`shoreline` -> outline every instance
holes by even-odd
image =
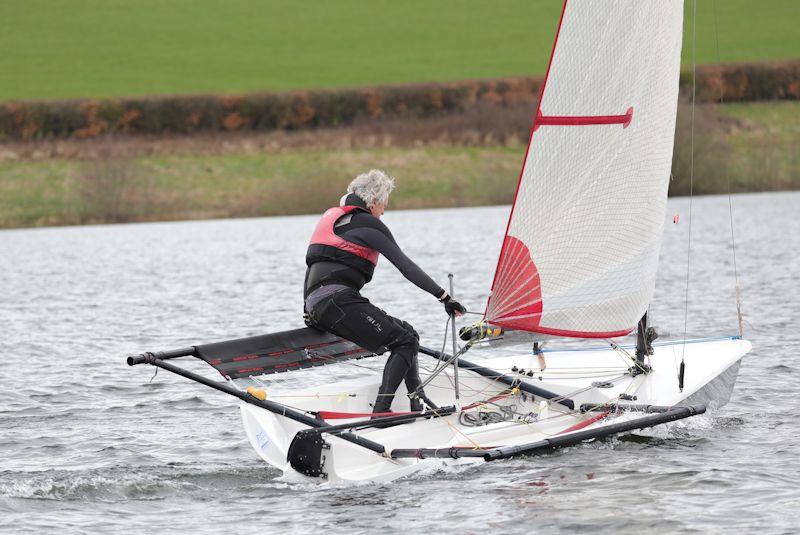
[[[168,223],[189,223],[240,220],[284,218],[296,218],[318,216],[323,212],[316,212],[275,215],[262,215],[227,217],[217,217],[186,219],[163,219],[141,220],[121,222],[105,222],[53,225],[6,227],[0,227],[0,233],[6,232],[91,227],[150,224],[156,225]],[[404,208],[388,208],[387,214],[444,210],[454,210],[470,208],[486,209],[506,206],[510,207],[511,203],[454,206],[441,206],[416,208],[412,207]],[[786,190],[753,191],[730,193],[734,196],[754,196],[781,193],[800,195],[800,188],[796,189]],[[728,193],[706,193],[693,195],[696,198],[727,197]],[[689,199],[688,195],[671,196],[667,198],[674,200],[680,200]]]

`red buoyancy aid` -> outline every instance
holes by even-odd
[[[335,223],[342,217],[356,210],[363,210],[363,208],[356,206],[343,206],[341,207],[334,207],[327,210],[318,223],[312,235],[309,246],[316,245],[322,245],[332,247],[351,254],[366,260],[374,266],[378,263],[379,251],[349,241],[335,234],[334,229]]]

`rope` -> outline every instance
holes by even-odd
[[[684,327],[680,369],[685,369],[685,350],[688,326],[688,306],[689,294],[691,250],[693,195],[694,155],[694,148],[696,85],[696,36],[697,0],[692,0],[692,86],[691,109],[690,165],[690,194],[688,231],[687,264],[685,294]],[[682,374],[679,373],[679,388],[682,392]]]
[[[639,362],[637,358],[629,353],[628,351],[621,347],[612,340],[608,339],[606,340],[610,345],[610,346],[626,365],[628,368],[633,367],[637,367],[640,371],[645,372],[647,371]],[[645,356],[649,358],[649,354]]]
[[[444,421],[451,430],[463,437],[473,445],[475,449],[484,449],[478,443],[469,436],[459,429],[450,423],[447,418],[440,418],[440,420]]]
[[[639,375],[633,379],[624,392],[613,398],[611,398],[604,403],[593,406],[593,408],[598,408],[613,403],[618,403],[621,399],[623,395],[632,395],[638,392],[644,382],[643,378],[647,376],[644,375]],[[534,431],[549,437],[557,436],[565,431],[562,431],[554,434],[546,432],[528,422],[517,422],[529,426]],[[538,418],[537,422],[547,421],[562,416],[568,413],[563,413],[539,419]],[[611,381],[612,382],[626,376],[624,375]],[[633,394],[629,391],[635,386]],[[570,411],[574,413],[578,411]]]
[[[429,377],[426,381],[430,381],[434,377],[441,373],[448,365],[445,359],[437,362],[434,368]],[[445,351],[448,335],[448,328],[452,317],[448,315],[444,328],[444,335],[442,343],[442,347],[440,353],[441,355],[445,355]],[[428,385],[423,384],[424,387]]]

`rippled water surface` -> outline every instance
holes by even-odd
[[[716,413],[619,438],[576,446],[549,455],[459,467],[435,467],[416,477],[389,484],[338,488],[305,486],[283,483],[278,472],[261,462],[246,441],[235,400],[162,371],[153,379],[153,368],[125,366],[124,355],[299,327],[305,244],[316,218],[300,217],[0,231],[0,530],[13,533],[59,528],[62,533],[189,531],[194,533],[245,532],[460,532],[729,532],[733,530],[791,533],[800,529],[800,425],[791,410],[798,406],[800,317],[800,195],[795,193],[734,196],[738,267],[746,317],[745,333],[755,350],[745,359],[731,403]],[[384,217],[407,252],[443,285],[450,270],[456,274],[457,293],[473,310],[483,307],[509,207],[395,212]],[[727,197],[695,198],[687,336],[705,336],[737,333]],[[656,324],[674,338],[683,336],[687,246],[688,199],[674,199],[670,203],[653,312]],[[427,346],[440,342],[445,318],[440,306],[384,263],[366,294],[392,313],[415,324]]]

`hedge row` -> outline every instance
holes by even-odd
[[[347,125],[360,120],[376,120],[387,117],[423,118],[460,112],[480,104],[499,106],[533,101],[538,94],[542,79],[538,78],[512,78],[463,82],[283,93],[257,93],[234,96],[221,95],[34,102],[13,102],[0,104],[0,141],[58,138],[89,138],[107,134],[184,134],[203,131],[286,130]],[[697,97],[712,102],[722,94],[726,100],[800,99],[800,61],[786,63],[742,64],[703,67],[698,72]],[[691,78],[683,74],[680,82],[684,90]]]
[[[242,95],[172,96],[155,98],[29,102],[15,102],[0,104],[0,140],[25,140],[49,138],[87,138],[107,134],[183,134],[204,131],[271,130],[289,130],[347,125],[361,119],[378,119],[382,117],[426,117],[457,112],[481,102],[500,105],[529,100],[538,90],[540,79],[515,78],[467,82],[282,93],[255,93]]]
[[[800,99],[800,60],[785,62],[766,62],[702,66],[697,71],[696,99],[706,102],[758,101],[769,100]],[[685,71],[681,76],[681,85],[683,93],[689,93],[691,86],[691,73]]]

